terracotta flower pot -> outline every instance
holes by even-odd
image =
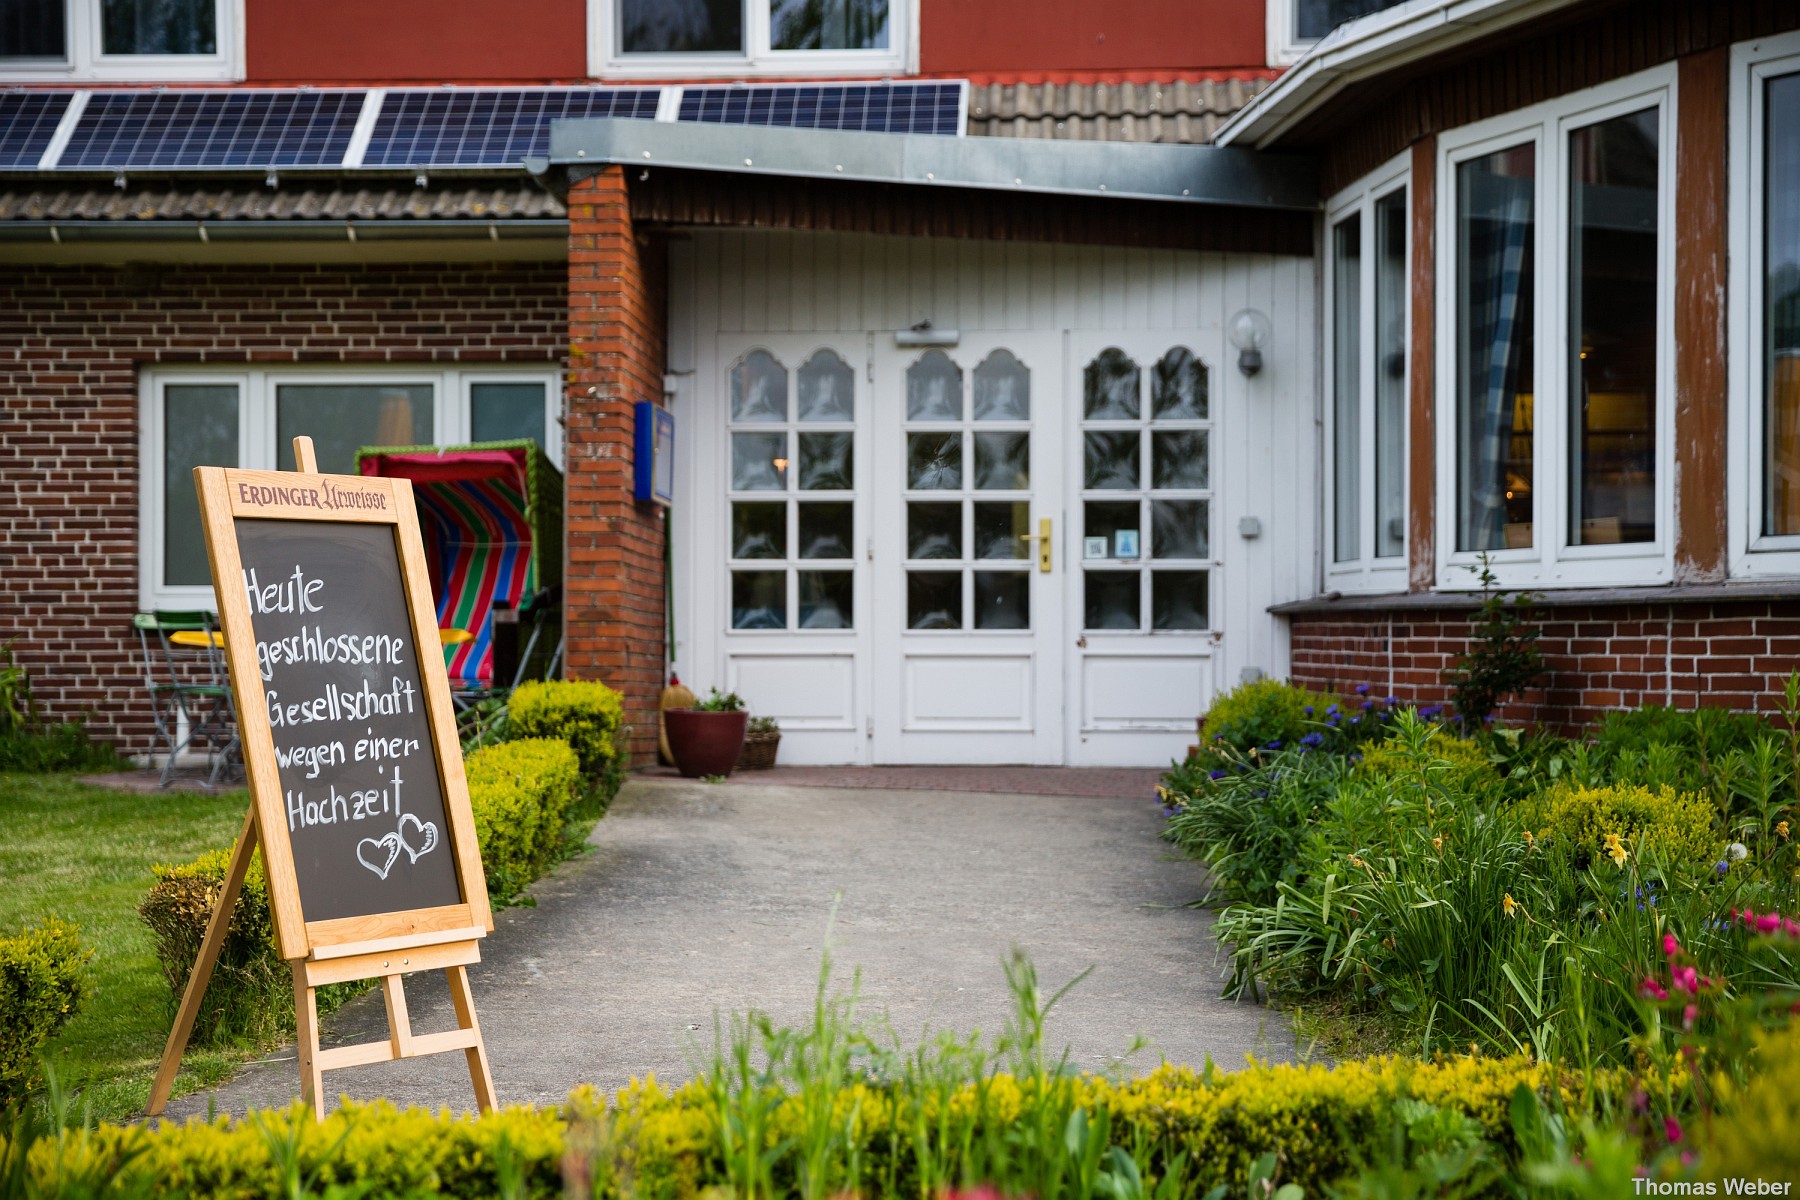
[[[714,712],[691,709],[670,709],[664,714],[672,758],[679,772],[685,777],[698,778],[711,775],[728,776],[736,765],[743,748],[749,717],[748,712]]]

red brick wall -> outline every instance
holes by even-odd
[[[1709,706],[1769,712],[1788,672],[1800,667],[1800,604],[1761,600],[1660,604],[1554,606],[1539,610],[1540,646],[1549,667],[1539,687],[1505,710],[1505,717],[1567,728],[1586,724],[1606,710],[1661,703],[1686,708]],[[1467,646],[1470,613],[1463,609],[1295,615],[1291,619],[1293,680],[1344,691],[1364,682],[1374,691],[1426,704],[1448,700],[1445,673]]]
[[[440,265],[8,266],[0,293],[0,640],[10,640],[48,716],[62,720],[92,710],[91,730],[133,752],[149,750],[152,729],[129,621],[138,608],[138,374],[154,363],[562,361],[567,343],[563,267],[555,262]]]
[[[566,442],[567,484],[565,499],[567,562],[565,569],[566,671],[570,678],[598,679],[623,692],[635,763],[653,761],[656,742],[656,706],[666,660],[665,519],[661,508],[633,501],[634,404],[641,400],[661,401],[666,353],[665,248],[634,231],[625,179],[616,165],[572,185],[569,195],[568,293],[570,366]]]

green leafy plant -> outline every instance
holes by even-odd
[[[714,686],[706,698],[693,706],[696,711],[707,712],[742,712],[746,706],[742,698],[734,692],[722,692]]]
[[[1217,697],[1206,713],[1202,725],[1202,751],[1216,746],[1241,751],[1293,743],[1324,722],[1324,713],[1333,698],[1281,680],[1263,679],[1241,684]]]
[[[751,735],[761,735],[778,734],[781,730],[776,718],[761,716],[753,716],[748,720],[747,733]]]
[[[76,1014],[89,990],[83,970],[93,951],[82,946],[77,928],[52,917],[11,937],[0,938],[0,1110],[36,1083],[39,1052],[44,1043]]]
[[[39,723],[36,707],[31,695],[27,671],[17,663],[11,641],[0,646],[0,735],[11,735],[36,731]]]
[[[1533,593],[1509,594],[1499,589],[1486,553],[1470,570],[1478,575],[1482,591],[1481,605],[1472,619],[1471,647],[1456,661],[1448,676],[1455,711],[1466,727],[1479,728],[1507,698],[1521,694],[1541,676],[1545,666],[1537,643],[1542,632],[1533,621],[1532,606],[1537,598]]]
[[[509,738],[547,738],[565,740],[577,754],[582,775],[591,780],[603,778],[621,756],[626,739],[623,724],[623,700],[619,693],[601,683],[585,681],[526,682],[512,692],[508,705]]]

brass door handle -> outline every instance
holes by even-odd
[[[1037,533],[1018,535],[1020,540],[1038,543],[1038,567],[1040,572],[1047,573],[1052,570],[1052,518],[1045,517],[1040,519]]]

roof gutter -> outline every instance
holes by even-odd
[[[1417,0],[1411,3],[1348,22],[1314,45],[1293,67],[1231,117],[1214,137],[1216,145],[1267,150],[1351,85],[1559,11],[1575,8],[1589,0]]]
[[[552,121],[549,158],[526,159],[526,169],[541,175],[553,164],[571,168],[616,164],[809,179],[830,179],[989,191],[1138,199],[1189,204],[1314,211],[1319,203],[1316,169],[1311,157],[1270,155],[1212,146],[1058,141],[1005,138],[959,138],[836,131],[598,119]]]
[[[0,242],[169,242],[236,243],[275,242],[479,240],[562,239],[568,234],[566,219],[508,219],[499,220],[427,219],[383,219],[364,221],[278,220],[187,221],[175,220],[0,220]]]

